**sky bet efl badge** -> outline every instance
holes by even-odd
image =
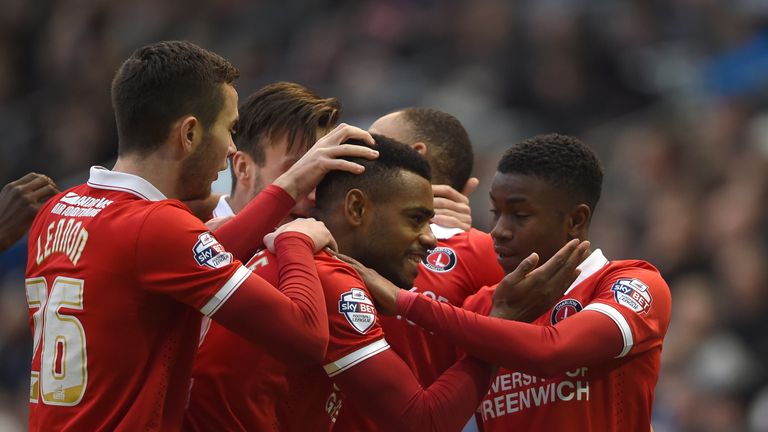
[[[445,247],[438,247],[431,250],[429,254],[422,259],[422,264],[428,269],[434,272],[442,273],[443,272],[447,272],[453,269],[457,262],[457,257],[455,253],[452,249]]]
[[[359,332],[364,334],[374,325],[376,316],[375,309],[371,300],[366,295],[364,290],[357,288],[352,288],[351,290],[342,294],[339,303],[339,311],[354,328]]]
[[[232,255],[224,249],[211,233],[207,232],[199,235],[198,240],[193,248],[196,262],[200,265],[212,268],[218,268],[231,263],[232,261]]]
[[[650,308],[652,302],[652,298],[646,284],[637,279],[620,279],[613,285],[612,289],[616,302],[625,306],[638,313],[647,313]]]

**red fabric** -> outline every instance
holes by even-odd
[[[474,360],[464,360],[425,392],[405,364],[387,345],[367,289],[351,267],[325,253],[316,255],[316,263],[325,294],[330,338],[325,358],[311,367],[281,362],[268,354],[268,346],[251,345],[214,323],[202,342],[193,371],[194,380],[186,422],[190,430],[244,430],[319,431],[331,429],[340,410],[358,409],[399,430],[457,430],[467,421],[485,392],[490,375],[489,367]],[[274,276],[272,255],[265,251],[248,262],[251,269],[268,279]]]
[[[466,298],[477,292],[482,287],[496,284],[503,276],[503,271],[497,262],[490,234],[474,229],[450,236],[438,237],[438,245],[429,256],[420,263],[418,275],[414,282],[414,286],[410,291],[423,294],[433,299],[460,307]],[[423,329],[399,316],[381,318],[381,324],[386,336],[387,342],[409,367],[422,385],[428,387],[444,372],[454,364],[460,355],[453,342]],[[374,422],[362,416],[360,410],[342,410],[333,431],[346,432],[357,432],[382,430]],[[436,235],[440,233],[440,228],[436,227]]]
[[[200,331],[201,311],[208,311],[218,319],[229,315],[231,299],[244,303],[239,314],[245,322],[254,314],[247,307],[253,306],[275,314],[304,318],[283,323],[296,338],[313,328],[305,323],[312,314],[295,312],[296,306],[266,282],[252,275],[231,257],[182,203],[172,200],[150,201],[140,198],[141,193],[122,186],[141,183],[144,192],[150,189],[147,183],[123,174],[120,191],[81,185],[54,197],[42,208],[32,226],[27,273],[27,292],[30,303],[30,323],[34,332],[46,328],[33,352],[30,415],[30,430],[102,430],[125,431],[146,430],[169,431],[180,430],[189,387],[192,362]],[[281,235],[279,250],[290,249],[283,264],[285,291],[300,290],[310,303],[316,300],[309,292],[320,288],[306,261],[312,258],[306,237]],[[259,330],[245,332],[255,337],[271,331],[261,323]],[[303,342],[282,337],[275,345],[293,345]],[[41,359],[44,352],[63,354],[51,361]],[[314,321],[324,321],[323,313],[316,313]],[[76,209],[78,216],[63,216]],[[233,295],[219,298],[223,292]]]
[[[284,190],[277,186],[270,184],[257,195],[232,219],[214,231],[214,235],[221,243],[235,258],[244,262],[254,255],[257,251],[263,248],[263,237],[277,227],[295,205],[295,200]]]
[[[606,265],[569,290],[556,305],[532,324],[505,321],[476,314],[405,292],[398,296],[398,310],[410,319],[429,329],[449,337],[473,355],[502,366],[478,411],[485,431],[518,430],[589,430],[600,431],[649,430],[654,385],[658,377],[662,341],[669,323],[671,300],[668,287],[654,267],[642,261],[617,261]],[[638,281],[648,295],[648,308],[631,309],[634,303],[622,295],[638,295],[640,290],[627,290],[627,282]],[[477,298],[466,301],[468,306],[485,313],[489,312],[492,290],[483,290]]]

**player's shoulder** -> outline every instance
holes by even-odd
[[[602,272],[601,279],[609,281],[615,279],[624,279],[628,278],[635,279],[639,279],[643,281],[647,284],[651,284],[655,286],[669,290],[668,286],[666,282],[658,269],[647,261],[641,260],[611,260]]]
[[[604,291],[610,291],[611,298],[637,312],[647,313],[652,305],[657,309],[668,315],[671,302],[671,293],[668,285],[657,268],[646,261],[640,260],[621,260],[610,262],[602,273],[599,284]]]
[[[314,256],[316,267],[318,271],[318,276],[326,287],[326,281],[335,285],[341,282],[346,282],[355,283],[364,287],[363,283],[355,269],[350,265],[336,257],[325,251],[321,251]]]

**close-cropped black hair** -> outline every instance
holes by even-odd
[[[603,171],[600,163],[593,151],[578,139],[569,136],[554,134],[538,135],[516,144],[505,152],[498,164],[497,171],[504,174],[519,174],[536,176],[546,181],[555,187],[563,189],[577,200],[586,203],[594,211],[601,194]]]
[[[433,168],[433,175],[437,184],[448,184],[457,190],[461,191],[471,174],[474,159],[472,145],[467,132],[459,120],[450,114],[435,109],[419,107],[411,107],[400,111],[407,122],[411,133],[410,139],[411,143],[422,142],[426,144],[428,148],[429,159]]]
[[[345,196],[348,191],[354,188],[360,189],[368,193],[374,200],[384,201],[390,196],[391,180],[397,178],[401,171],[408,171],[420,176],[431,182],[431,168],[426,158],[409,146],[387,137],[376,134],[372,134],[377,145],[371,146],[359,140],[351,140],[347,142],[373,148],[379,152],[378,158],[373,160],[362,158],[345,158],[365,167],[365,171],[359,175],[341,171],[333,171],[327,174],[317,187],[316,192],[316,208],[320,211],[327,209]]]
[[[212,126],[222,109],[225,99],[221,84],[232,84],[239,75],[238,69],[222,57],[187,41],[166,41],[150,44],[138,49],[121,65],[112,82],[111,94],[119,138],[118,153],[146,153],[157,149],[170,133],[173,122],[185,115],[195,115],[206,130]]]

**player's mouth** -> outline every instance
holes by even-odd
[[[418,273],[418,268],[419,264],[428,254],[427,250],[417,251],[411,252],[406,255],[406,261],[410,263],[416,270]]]

